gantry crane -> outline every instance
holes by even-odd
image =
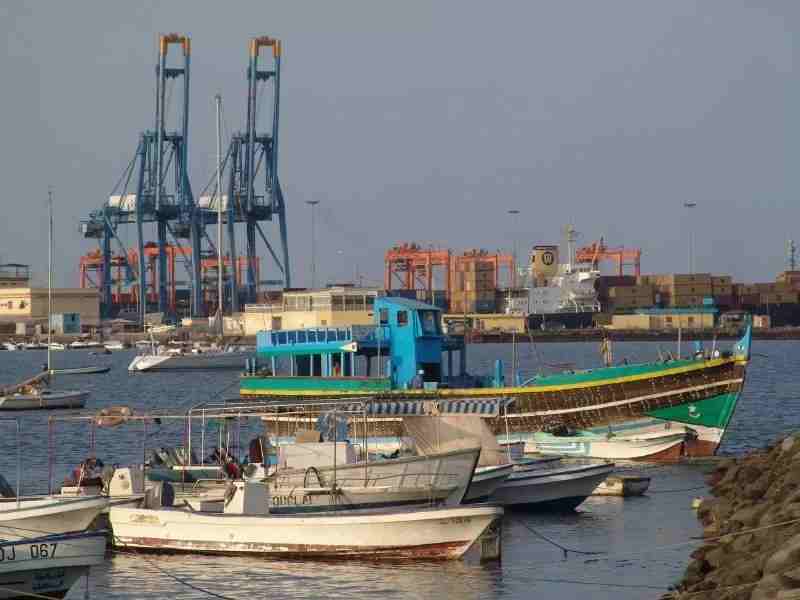
[[[613,260],[617,266],[617,274],[620,276],[624,275],[624,266],[632,266],[636,277],[640,276],[641,248],[623,248],[625,247],[611,248],[607,247],[602,237],[597,241],[593,242],[588,246],[583,247],[576,250],[575,259],[577,263],[591,264],[593,268],[599,270],[599,262],[602,260]]]
[[[192,315],[204,315],[203,294],[201,278],[202,243],[205,233],[204,215],[194,201],[187,168],[188,158],[189,94],[191,42],[188,37],[174,33],[160,36],[156,80],[156,105],[154,129],[141,132],[135,155],[106,203],[80,225],[84,237],[100,240],[103,259],[101,279],[101,313],[108,317],[112,303],[112,244],[115,240],[121,248],[122,257],[130,256],[119,236],[119,226],[136,223],[138,264],[126,264],[127,278],[139,287],[139,298],[146,299],[147,277],[144,224],[154,223],[156,227],[158,252],[157,267],[158,312],[169,313],[167,255],[168,235],[176,242],[181,238],[190,240],[191,258],[187,262],[190,278]],[[178,87],[178,113],[173,126],[169,109],[168,87]],[[179,47],[181,53],[176,65],[170,64],[170,48]],[[143,320],[147,303],[143,301],[140,307]],[[179,81],[182,85],[174,86],[172,81]]]
[[[260,282],[291,287],[285,204],[278,174],[278,148],[281,46],[280,40],[264,36],[252,39],[249,46],[248,85],[245,130],[233,135],[221,167],[227,192],[220,195],[225,216],[228,248],[232,263],[238,263],[236,245],[236,223],[245,223],[246,255],[246,278],[241,290],[232,284],[230,297],[233,310],[239,310],[244,302],[255,302]],[[257,235],[261,239],[280,273],[280,278],[259,282],[258,274]],[[259,101],[264,93],[259,91],[259,86],[266,86],[271,81],[271,96],[264,101],[271,110],[271,123],[269,131],[258,131]],[[278,254],[261,226],[261,221],[271,221],[277,217],[280,248]],[[213,195],[201,196],[199,205],[215,214],[216,188]],[[271,48],[271,64],[265,69],[259,67],[262,48]]]

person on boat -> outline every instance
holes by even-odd
[[[411,385],[412,389],[423,389],[424,385],[424,370],[420,369],[415,376],[411,379]]]

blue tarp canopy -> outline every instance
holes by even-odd
[[[346,410],[350,412],[361,412],[363,406],[363,410],[367,415],[376,416],[429,416],[468,415],[488,417],[498,416],[514,400],[502,398],[490,398],[488,399],[464,400],[399,400],[385,401],[369,400],[348,405]]]

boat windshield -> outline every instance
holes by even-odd
[[[437,312],[432,310],[422,310],[420,313],[420,317],[423,335],[437,335],[440,333],[439,326],[439,322],[437,318]]]

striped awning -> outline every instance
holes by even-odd
[[[364,411],[367,415],[378,416],[429,416],[468,415],[488,417],[498,416],[513,400],[504,398],[480,398],[482,399],[464,400],[394,400],[388,401],[366,400],[362,403],[353,403],[348,406],[347,410],[355,413]]]

